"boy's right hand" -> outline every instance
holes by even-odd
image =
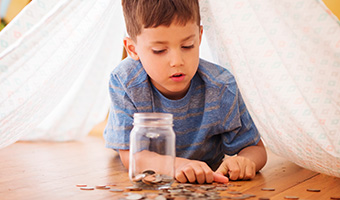
[[[229,181],[228,178],[220,174],[213,172],[209,166],[204,162],[195,160],[191,160],[183,158],[178,158],[177,156],[176,161],[176,167],[175,176],[176,180],[182,183],[188,182],[192,183],[196,182],[200,184],[207,183],[212,183],[213,181],[218,182],[225,183]]]

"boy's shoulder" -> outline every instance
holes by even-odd
[[[211,86],[223,87],[227,87],[231,85],[235,85],[236,83],[235,79],[231,72],[227,69],[221,66],[203,59],[200,59],[199,65],[198,72],[206,84],[210,85]]]
[[[128,88],[139,84],[147,79],[147,75],[140,61],[135,60],[130,57],[127,57],[119,63],[117,67],[112,71],[111,76],[113,76],[117,78],[120,82]]]

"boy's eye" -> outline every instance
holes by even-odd
[[[182,46],[182,48],[187,49],[195,48],[194,47],[194,45],[190,45],[188,46]]]
[[[152,50],[154,54],[160,54],[164,52],[165,52],[164,48],[163,50]]]

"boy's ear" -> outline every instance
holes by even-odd
[[[135,45],[136,46],[135,42],[130,38],[129,37],[125,37],[123,40],[124,46],[127,52],[130,56],[132,58],[135,60],[139,60],[139,57],[136,51]]]
[[[204,26],[200,25],[199,36],[199,44],[201,44],[203,32],[203,27]]]

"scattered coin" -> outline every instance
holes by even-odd
[[[158,195],[157,193],[145,193],[144,195],[146,199],[154,199],[159,196]]]
[[[309,189],[311,188],[307,189],[307,191],[312,192],[320,192],[322,190],[318,189]]]
[[[117,188],[116,188],[112,188],[108,191],[115,192],[123,192],[125,190]]]
[[[92,187],[80,187],[81,190],[94,190],[96,188]]]
[[[129,186],[125,188],[129,191],[141,191],[142,189],[142,188],[134,186]]]
[[[243,194],[241,192],[237,191],[229,191],[228,194],[236,194],[234,195]]]
[[[263,188],[260,190],[267,191],[275,191],[275,188]]]
[[[139,194],[132,194],[128,196],[125,198],[128,200],[138,200],[143,198],[143,195]]]
[[[218,191],[226,191],[228,188],[229,187],[217,186],[216,189]]]
[[[162,186],[158,188],[160,189],[158,190],[163,191],[167,191],[172,187],[168,186]]]
[[[165,196],[161,195],[160,195],[155,198],[153,199],[156,200],[167,200],[167,198]]]
[[[117,184],[113,183],[110,183],[106,184],[106,186],[117,186]]]
[[[96,189],[110,189],[110,187],[105,185],[96,185]]]
[[[76,187],[86,187],[88,185],[86,184],[77,184]]]
[[[216,186],[212,185],[202,185],[199,187],[205,190],[210,190],[216,188]]]
[[[300,198],[296,196],[286,196],[283,198],[291,200],[297,200]]]
[[[252,194],[244,194],[242,195],[248,198],[255,197],[257,196],[253,194]]]

